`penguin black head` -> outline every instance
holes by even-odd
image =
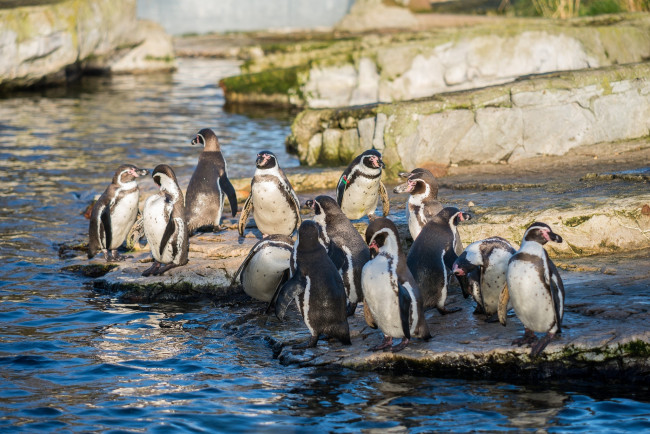
[[[382,161],[382,157],[380,152],[374,149],[365,151],[361,155],[361,163],[370,168],[375,169],[380,168],[384,168],[385,166],[384,162]]]
[[[371,221],[368,227],[367,226],[365,237],[370,250],[371,256],[374,258],[380,251],[384,250],[394,254],[401,254],[401,245],[397,228],[391,220],[383,217],[378,217]]]
[[[194,145],[202,145],[206,151],[219,151],[220,147],[217,136],[212,129],[208,128],[204,128],[199,131],[196,136],[192,139],[191,144]]]
[[[558,243],[562,243],[563,240],[562,237],[553,232],[549,225],[541,222],[535,222],[529,226],[525,233],[524,232],[523,241],[533,241],[543,245],[550,241]]]
[[[160,164],[153,170],[152,177],[155,183],[159,186],[161,190],[172,191],[177,190],[177,180],[174,172],[172,168],[165,164]]]
[[[335,199],[329,196],[325,195],[318,195],[315,199],[306,201],[305,205],[313,209],[317,217],[322,214],[329,215],[340,214],[342,212]]]
[[[471,219],[471,215],[469,213],[461,212],[458,208],[452,207],[444,207],[437,215],[439,218],[450,223],[450,224],[455,226],[459,224],[460,222]]]
[[[119,166],[115,173],[113,177],[113,184],[124,184],[133,181],[140,176],[145,176],[149,171],[145,169],[140,169],[133,165],[129,164],[124,164]]]
[[[273,152],[265,150],[257,153],[256,163],[256,167],[262,169],[270,169],[277,166],[277,159]]]
[[[310,220],[303,220],[298,230],[298,237],[296,241],[298,252],[311,251],[320,248],[324,248],[319,242],[320,229],[318,224]]]
[[[399,176],[408,180],[405,184],[401,184],[394,188],[394,193],[408,193],[412,195],[423,194],[429,190],[429,194],[434,198],[437,198],[438,192],[438,183],[435,177],[429,170],[421,168],[417,168],[410,172],[401,172]]]

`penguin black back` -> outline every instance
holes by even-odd
[[[456,226],[460,221],[469,220],[471,216],[453,207],[447,207],[429,221],[424,227],[412,245],[407,258],[407,264],[417,282],[423,297],[425,309],[436,307],[441,314],[449,313],[457,310],[447,310],[444,306],[447,296],[447,290],[453,264],[457,257],[454,248],[455,242]]]
[[[312,335],[309,342],[310,347],[316,346],[320,334],[325,334],[338,339],[346,345],[350,345],[349,329],[346,312],[346,296],[342,279],[319,239],[320,228],[314,221],[303,221],[299,229],[294,251],[293,260],[295,264],[293,275],[279,290],[276,300],[276,315],[279,319],[283,318],[290,303],[295,300],[306,324]]]
[[[212,230],[219,227],[225,198],[227,197],[230,204],[233,218],[237,212],[237,200],[234,188],[228,178],[226,163],[221,151],[219,142],[215,133],[210,128],[204,128],[198,132],[195,138],[191,141],[191,145],[202,145],[203,149],[199,156],[198,163],[187,188],[186,197],[186,219],[189,232],[207,229]]]

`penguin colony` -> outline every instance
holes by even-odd
[[[562,238],[543,222],[535,222],[525,231],[519,251],[503,238],[493,237],[472,243],[464,251],[456,225],[471,219],[471,215],[453,207],[445,207],[438,201],[438,181],[428,170],[419,168],[400,175],[406,182],[394,188],[394,194],[408,194],[406,217],[413,244],[406,256],[395,224],[387,218],[390,204],[381,176],[385,166],[380,153],[373,149],[358,155],[343,172],[337,185],[335,198],[323,194],[307,201],[303,206],[315,212],[312,220],[301,220],[299,200],[273,152],[263,150],[257,154],[255,173],[251,181],[251,191],[239,217],[238,232],[243,237],[251,213],[263,238],[255,244],[235,274],[232,285],[240,285],[250,297],[269,303],[267,314],[273,310],[278,319],[284,319],[291,304],[295,303],[311,336],[306,345],[313,348],[322,337],[334,338],[346,345],[351,344],[348,317],[355,314],[359,303],[363,303],[363,315],[368,326],[381,330],[383,339],[369,351],[402,351],[415,337],[426,341],[432,337],[424,312],[435,307],[442,316],[459,310],[446,309],[445,305],[451,277],[457,278],[465,298],[471,295],[476,303],[475,314],[485,315],[486,321],[499,321],[506,326],[508,309],[512,307],[524,326],[524,335],[512,345],[531,345],[531,357],[537,356],[561,330],[564,305],[564,287],[558,271],[543,247],[547,242],[562,243]],[[133,227],[142,227],[152,253],[153,263],[142,276],[159,275],[187,263],[190,236],[197,231],[219,230],[226,198],[234,218],[237,212],[237,195],[228,178],[226,165],[216,134],[208,127],[197,133],[191,144],[204,146],[184,197],[172,168],[166,164],[157,165],[151,177],[160,190],[145,201],[141,219],[137,223],[139,191],[136,179],[149,171],[126,164],[117,169],[111,183],[93,207],[90,220],[88,258],[102,252],[107,262],[125,260],[117,251]],[[370,220],[364,238],[351,222],[365,217]],[[381,198],[384,217],[374,215]],[[539,340],[535,333],[547,333]]]

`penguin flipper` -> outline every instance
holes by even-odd
[[[279,290],[277,296],[275,304],[276,317],[281,320],[283,320],[286,314],[287,309],[296,296],[297,296],[305,291],[305,282],[299,277],[299,273],[295,273],[293,277],[286,282]]]
[[[502,290],[499,298],[498,311],[498,318],[500,323],[504,326],[506,326],[507,318],[507,307],[509,299],[509,291],[507,283]]]
[[[262,246],[265,240],[262,240],[255,244],[251,249],[246,257],[237,270],[233,277],[230,284],[234,286],[238,276],[240,278],[240,282],[243,283],[241,280],[243,277],[241,274],[250,261],[254,256],[258,252]]]
[[[159,250],[160,255],[162,256],[165,249],[169,241],[173,235],[176,231],[175,219],[170,218],[161,239]],[[174,252],[173,257],[177,256]]]
[[[382,201],[383,211],[383,216],[386,217],[388,216],[390,208],[390,206],[388,194],[385,186],[381,180],[379,182],[379,193]]]
[[[348,177],[350,170],[349,166],[344,172],[340,178],[338,182],[336,190],[337,192],[337,198],[336,196],[337,203],[340,207],[342,203],[343,197],[346,189],[348,185]]]
[[[232,217],[235,217],[237,210],[237,199],[236,192],[233,186],[226,175],[219,177],[219,184],[221,188],[222,192],[224,192],[228,198],[231,208],[232,213]]]
[[[373,317],[367,302],[364,302],[364,310],[363,308],[364,313],[364,317],[366,324],[370,327],[374,329],[377,329],[378,327],[377,323],[375,321],[374,317]]]
[[[105,248],[108,249],[110,248],[112,241],[111,216],[110,218],[110,206],[105,206],[102,211],[100,215],[100,220],[102,224],[104,232],[105,240]],[[101,227],[100,230],[101,232]]]
[[[280,290],[283,286],[290,278],[290,270],[288,267],[283,273],[283,274],[275,290],[271,300],[270,301],[265,313],[269,315],[273,306],[275,306],[277,299]]]
[[[143,231],[143,227],[144,219],[138,211],[138,218],[129,231],[126,238],[126,246],[127,250],[133,250],[140,239],[142,235]]]
[[[248,197],[243,206],[238,224],[238,230],[240,236],[244,236],[244,232],[245,228],[249,215],[253,208],[252,197],[252,192]]]
[[[410,339],[410,321],[411,297],[408,291],[402,284],[398,284],[398,302],[399,306],[401,323],[405,339]]]
[[[556,333],[561,333],[561,324],[563,316],[563,309],[564,291],[563,282],[556,267],[552,261],[547,256],[547,260],[549,264],[551,297],[552,297],[557,328],[558,329]]]

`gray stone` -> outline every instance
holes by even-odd
[[[306,157],[305,159],[308,165],[315,165],[319,160],[323,144],[323,136],[320,132],[311,137],[309,140]]]
[[[326,129],[323,134],[323,144],[319,162],[330,164],[340,164],[339,151],[342,135],[342,131],[338,129]]]
[[[361,153],[359,136],[357,129],[349,129],[344,131],[341,137],[341,142],[339,154],[339,158],[341,163],[345,164],[345,162],[351,162],[357,155]]]
[[[375,118],[371,117],[369,118],[361,119],[358,123],[358,130],[360,141],[360,149],[363,153],[363,151],[371,149],[373,145],[373,140],[375,129]]]
[[[384,133],[386,125],[388,118],[386,114],[382,113],[378,113],[376,117],[374,136],[373,135],[372,147],[382,152],[385,146],[384,137]]]

